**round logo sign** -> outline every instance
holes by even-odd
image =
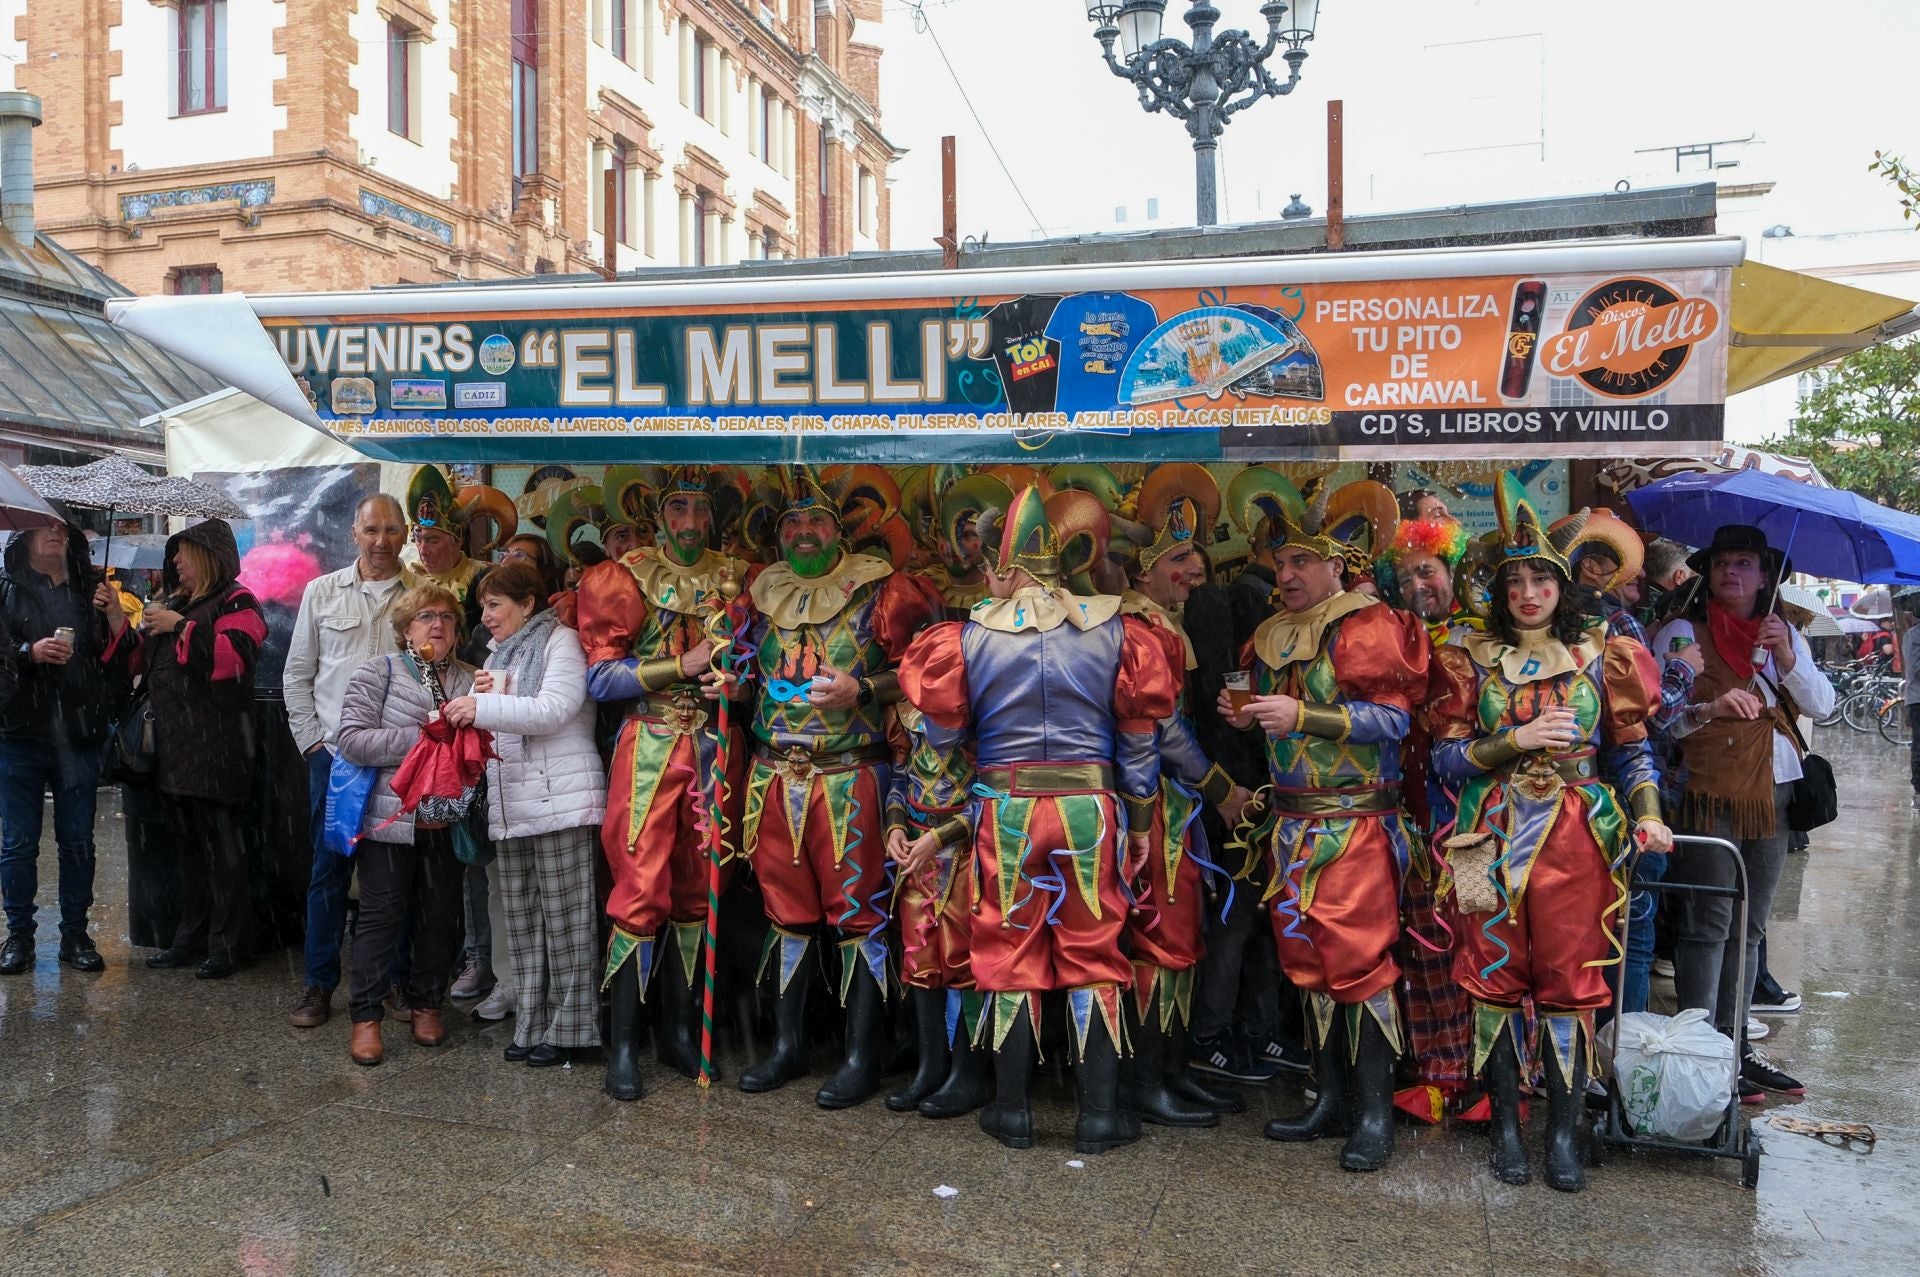
[[[500,334],[495,334],[487,337],[480,343],[478,361],[483,370],[490,375],[501,375],[513,368],[516,359],[514,345],[510,338]]]
[[[1708,298],[1683,296],[1658,281],[1630,276],[1601,283],[1579,299],[1568,314],[1565,329],[1544,343],[1543,364],[1554,376],[1574,376],[1597,394],[1618,398],[1638,398],[1655,393],[1681,373],[1694,346],[1718,330],[1718,308]]]

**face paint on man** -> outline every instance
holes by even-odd
[[[1205,581],[1206,567],[1202,551],[1197,546],[1185,545],[1164,554],[1135,579],[1141,593],[1162,607],[1171,610],[1183,606],[1194,589]]]
[[[606,526],[603,535],[603,544],[610,558],[619,559],[638,547],[639,543],[637,530],[631,525],[622,523],[614,523]]]
[[[702,494],[677,493],[668,497],[662,506],[662,519],[666,533],[665,543],[669,553],[677,561],[685,565],[695,564],[708,548],[712,526],[712,508],[710,500]]]
[[[840,553],[841,530],[836,519],[825,510],[810,509],[789,512],[779,525],[782,555],[797,575],[810,578],[824,575],[838,560]]]

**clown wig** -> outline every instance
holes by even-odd
[[[1398,596],[1396,569],[1398,560],[1406,554],[1429,554],[1441,560],[1452,571],[1456,571],[1468,545],[1468,533],[1460,522],[1450,517],[1405,521],[1400,524],[1392,545],[1378,560],[1375,567],[1374,578],[1383,598],[1393,606],[1405,606]]]

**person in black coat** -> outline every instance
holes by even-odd
[[[0,975],[20,974],[33,965],[39,849],[46,792],[51,789],[59,869],[60,961],[80,971],[98,972],[105,966],[86,929],[95,875],[94,821],[103,744],[125,701],[132,644],[116,594],[99,579],[89,559],[86,539],[75,526],[33,528],[8,543],[0,595],[17,690],[0,705],[0,884],[10,934],[0,950]]]
[[[239,820],[252,793],[255,762],[253,675],[267,628],[263,612],[251,592],[237,582],[240,555],[230,526],[217,518],[197,524],[172,537],[167,544],[162,603],[147,606],[142,625],[147,635],[136,659],[136,670],[144,675],[155,726],[156,787],[170,801],[182,856],[182,913],[172,946],[147,960],[149,968],[181,967],[203,957],[196,975],[204,980],[230,976],[249,931],[250,900]]]

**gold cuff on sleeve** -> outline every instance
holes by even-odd
[[[879,705],[890,705],[902,700],[902,695],[897,671],[887,670],[868,675],[865,680],[871,690],[872,703]]]
[[[963,814],[950,817],[934,827],[932,832],[940,846],[955,848],[966,846],[971,842],[973,834],[972,822]]]
[[[1224,802],[1234,789],[1234,781],[1224,768],[1215,762],[1200,782],[1199,789],[1203,797],[1209,804],[1217,806]]]
[[[1143,798],[1128,794],[1122,794],[1121,798],[1127,815],[1129,831],[1133,833],[1144,833],[1151,829],[1160,806],[1160,800],[1157,792],[1154,796]]]
[[[680,657],[667,656],[642,661],[639,665],[637,675],[643,687],[652,692],[664,691],[679,683],[686,681],[681,669]]]
[[[1352,729],[1351,717],[1344,706],[1304,702],[1300,703],[1296,732],[1339,742],[1347,739]]]
[[[1657,786],[1650,782],[1642,782],[1630,792],[1628,805],[1635,823],[1647,820],[1664,821],[1659,790]]]
[[[1466,751],[1468,761],[1483,771],[1491,771],[1521,756],[1524,751],[1515,743],[1515,729],[1504,729],[1491,735],[1482,737],[1469,745]]]

